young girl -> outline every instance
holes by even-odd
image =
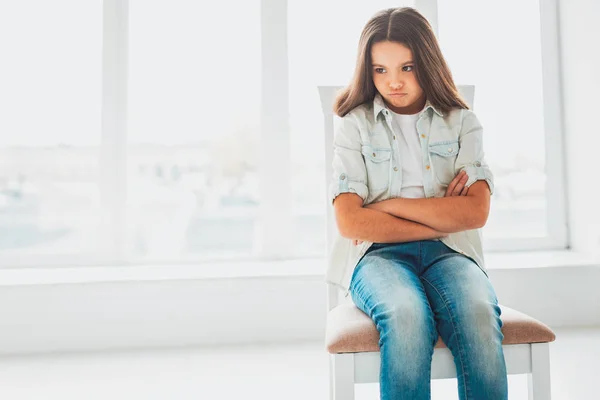
[[[503,336],[498,301],[484,266],[480,229],[486,224],[493,187],[493,176],[484,159],[481,124],[459,94],[430,25],[420,13],[411,8],[385,9],[371,18],[361,34],[356,70],[351,84],[336,98],[334,112],[342,118],[334,139],[334,179],[330,189],[339,233],[326,279],[343,288],[358,308],[372,318],[380,334],[381,367],[380,382],[381,399],[430,399],[431,360],[439,335],[454,356],[460,399],[493,400],[507,399],[507,374],[502,346]]]

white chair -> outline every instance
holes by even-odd
[[[354,305],[349,297],[341,302],[339,290],[333,285],[328,285],[328,306],[326,336],[326,346],[329,353],[330,393],[330,400],[354,400],[354,384],[373,383],[379,382],[380,363],[379,334],[372,320]],[[503,348],[508,374],[528,374],[529,400],[551,400],[551,388],[549,354],[549,343],[555,340],[555,334],[548,326],[523,313],[505,306],[500,305],[503,324],[502,331],[504,335]],[[332,174],[334,119],[332,108],[335,95],[342,88],[334,86],[318,86],[324,116],[325,134],[326,188],[328,189]],[[439,336],[434,350],[431,373],[432,379],[441,379],[456,378],[456,370],[452,354]],[[328,261],[335,227],[334,211],[327,194],[327,237]],[[472,108],[474,96],[474,86],[460,86],[459,90],[467,102]]]

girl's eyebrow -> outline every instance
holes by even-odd
[[[402,66],[406,66],[405,65],[413,63],[412,59],[411,61],[407,61],[403,64],[402,65]],[[384,65],[373,63],[372,66],[386,67]]]

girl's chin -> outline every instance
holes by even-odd
[[[406,103],[406,102],[408,99],[408,95],[404,95],[406,96],[390,96],[389,99],[394,102],[401,103]]]

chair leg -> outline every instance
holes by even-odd
[[[329,400],[334,400],[334,369],[333,365],[334,361],[334,356],[330,354],[328,357],[328,361],[329,381]]]
[[[529,400],[551,400],[551,383],[550,368],[549,347],[549,343],[531,343],[531,352],[532,372],[528,376],[528,382]]]
[[[345,354],[336,354],[330,355],[330,400],[354,400],[355,396],[354,387],[354,354],[350,353]]]

